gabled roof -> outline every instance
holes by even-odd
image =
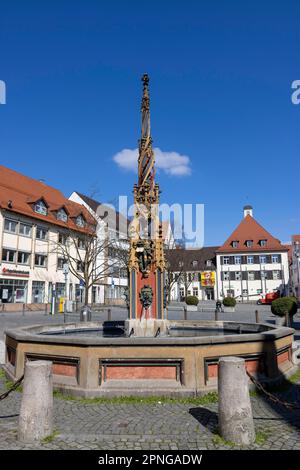
[[[266,230],[251,216],[247,215],[240,223],[227,239],[223,245],[218,248],[217,253],[236,253],[240,252],[271,251],[286,251],[288,250],[279,240],[274,237]],[[253,247],[247,247],[246,245],[247,240],[253,240]],[[232,241],[239,241],[238,245],[235,249],[232,245]],[[266,240],[266,245],[261,247],[259,243],[262,240]]]
[[[214,271],[216,268],[215,253],[218,248],[219,247],[214,246],[210,247],[204,247],[201,249],[186,249],[182,248],[166,250],[165,253],[167,260],[170,264],[171,270],[175,272],[181,270],[184,272],[196,272],[210,270]],[[206,261],[212,261],[211,266],[207,266]],[[197,266],[192,265],[194,261],[198,261]],[[183,265],[179,266],[179,263],[183,263]]]
[[[76,190],[76,194],[88,205],[95,215],[101,206],[103,214],[104,214],[108,211],[104,210],[109,207],[106,205],[96,200],[77,191]],[[131,221],[125,218],[122,214],[115,210],[114,212],[116,215],[116,230],[119,231],[125,235],[127,235],[127,230],[129,225]],[[115,221],[110,220],[110,217],[105,217],[105,215],[101,218],[110,224],[110,222],[113,228],[113,222]],[[110,208],[109,206],[110,211],[112,210],[111,206]],[[110,214],[108,215],[111,215],[111,211]]]
[[[86,229],[78,227],[75,223],[74,218],[80,214],[84,214],[84,216],[89,225],[95,224],[95,221],[84,206],[69,200],[64,196],[62,192],[44,183],[24,175],[6,167],[0,165],[0,208],[10,212],[20,214],[55,225],[82,232],[86,232]],[[47,215],[39,214],[34,211],[34,203],[42,199],[48,207]],[[69,215],[67,223],[56,218],[56,211],[63,206]]]

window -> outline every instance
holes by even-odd
[[[19,264],[29,264],[30,254],[31,253],[23,252],[19,251],[17,256],[17,260]]]
[[[47,257],[46,255],[39,254],[35,254],[35,266],[46,267]]]
[[[262,255],[260,257],[260,262],[261,264],[265,264],[267,261],[267,260],[266,256]]]
[[[212,260],[207,260],[206,262],[206,266],[209,267],[213,266],[212,265]]]
[[[227,265],[230,264],[230,258],[229,257],[225,257],[224,255],[223,260],[223,264]]]
[[[235,258],[235,264],[240,265],[241,263],[241,256],[235,256],[234,260]]]
[[[252,247],[253,245],[253,240],[246,240],[246,246],[248,247]]]
[[[84,271],[84,263],[81,261],[77,261],[77,271],[82,272]],[[110,274],[114,274],[114,269],[115,268],[111,267],[112,269],[112,273]]]
[[[82,215],[80,215],[76,217],[76,225],[79,227],[84,227],[85,225],[85,221]]]
[[[279,256],[277,255],[272,255],[272,263],[279,263]]]
[[[254,256],[247,256],[247,264],[254,264]]]
[[[265,239],[263,239],[259,241],[260,246],[262,247],[266,247],[267,243],[267,240]]]
[[[57,269],[63,269],[63,266],[65,262],[64,258],[58,258],[57,263]]]
[[[3,249],[2,252],[2,261],[9,262],[13,262],[15,261],[15,257],[16,251],[8,249]]]
[[[233,248],[237,248],[239,244],[239,242],[237,241],[232,241],[232,246]]]
[[[248,289],[243,289],[242,291],[242,295],[248,295]]]
[[[248,272],[248,280],[250,281],[254,281],[255,279],[255,273],[253,271],[249,271],[251,272]]]
[[[193,288],[193,296],[198,297],[198,288]]]
[[[42,303],[44,302],[44,298],[45,282],[39,281],[33,281],[32,284],[32,303]]]
[[[224,281],[228,281],[230,276],[230,273],[226,271],[224,271],[223,274]]]
[[[58,240],[59,244],[64,245],[66,245],[67,241],[67,237],[68,239],[67,235],[63,234],[64,233],[59,233],[58,236]]]
[[[197,262],[196,260],[192,262],[193,267],[197,267],[198,265],[198,260]]]
[[[182,268],[184,264],[183,261],[179,261],[179,263],[178,263],[180,268]]]
[[[241,279],[241,272],[239,271],[237,272],[235,272],[235,280],[240,281]]]
[[[67,222],[68,218],[66,211],[62,208],[57,211],[57,219],[62,221]]]
[[[15,233],[16,233],[17,229],[17,222],[9,219],[5,219],[4,226],[4,230],[8,232]]]
[[[274,270],[273,273],[273,280],[280,280],[281,278],[281,272],[278,270]]]
[[[120,277],[124,279],[127,279],[128,277],[128,272],[127,268],[121,268],[120,271]]]
[[[19,234],[21,235],[30,237],[31,235],[32,230],[32,226],[27,224],[21,223],[20,222]]]
[[[83,239],[82,238],[78,238],[78,248],[80,249],[84,249],[85,247],[85,243]]]
[[[37,202],[36,202],[34,206],[34,210],[35,212],[43,215],[47,215],[47,207],[43,200],[42,199]]]
[[[45,240],[47,239],[48,231],[47,229],[41,227],[37,227],[36,232],[36,238],[40,240]]]
[[[261,278],[262,280],[266,280],[268,276],[267,275],[267,271],[261,271]]]

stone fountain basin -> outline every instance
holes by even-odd
[[[168,328],[180,336],[137,337],[125,337],[124,333],[126,329],[124,322],[104,322],[70,323],[62,325],[38,325],[6,331],[6,358],[5,371],[11,379],[16,380],[23,374],[25,361],[44,359],[53,361],[53,376],[54,386],[63,392],[84,397],[140,395],[195,396],[217,388],[218,359],[223,356],[239,356],[245,359],[247,369],[265,381],[275,381],[294,372],[295,368],[292,360],[293,328],[280,328],[267,324],[221,321],[168,321]],[[120,336],[98,336],[90,333],[95,330],[99,332],[110,331],[119,332]],[[182,336],[187,333],[196,335],[191,336]]]

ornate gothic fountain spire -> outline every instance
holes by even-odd
[[[150,124],[149,76],[145,73],[142,78],[143,86],[143,92],[141,108],[142,118],[142,126],[141,137],[139,141],[138,176],[138,183],[134,187],[134,195],[135,213],[131,225],[131,231],[130,252],[128,266],[130,274],[129,296],[130,302],[130,319],[137,319],[148,318],[162,319],[164,315],[164,304],[165,264],[161,224],[159,220],[159,186],[155,182],[155,160],[153,151]]]
[[[155,168],[154,169],[155,160],[153,151],[152,146],[152,142],[150,122],[150,105],[149,88],[148,90],[149,82],[149,77],[146,73],[142,76],[143,88],[143,92],[141,108],[142,118],[142,125],[141,138],[139,142],[138,176],[139,174],[138,187],[144,187],[148,186],[148,190],[154,190]]]

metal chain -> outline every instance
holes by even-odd
[[[4,393],[0,395],[0,401],[4,399],[12,392],[17,389],[17,388],[22,382],[24,378],[24,375],[22,375],[18,381],[14,383],[12,387]]]
[[[300,406],[296,405],[295,403],[291,403],[284,400],[279,399],[277,396],[267,391],[261,383],[256,379],[246,370],[247,375],[259,391],[260,390],[265,396],[266,394],[267,398],[274,402],[274,403],[282,405],[287,408],[290,409],[295,409],[300,410]]]

